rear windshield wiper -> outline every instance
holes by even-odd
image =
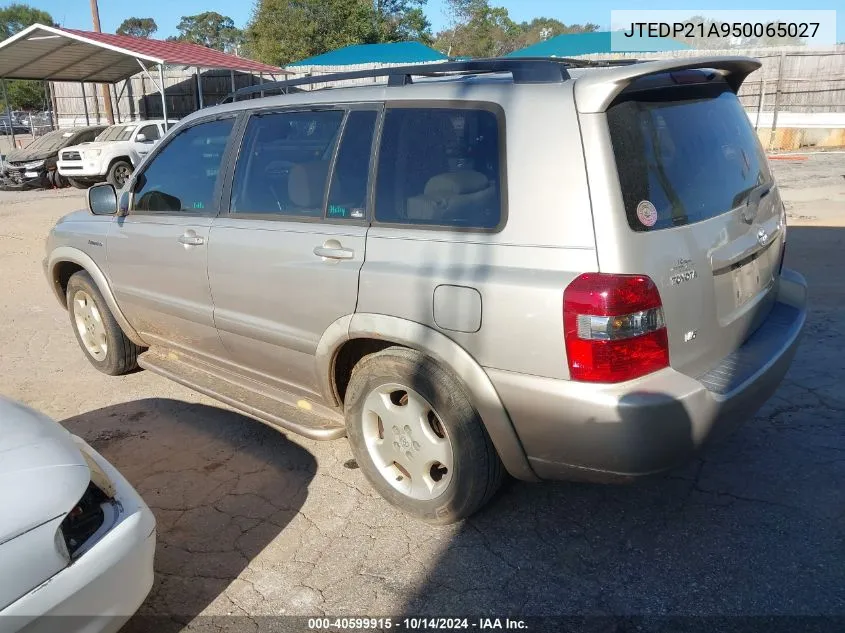
[[[744,195],[736,206],[739,206],[743,200],[745,203],[742,213],[742,217],[745,222],[751,223],[756,216],[761,200],[769,194],[773,186],[773,182],[769,182],[758,185],[752,188]]]
[[[756,185],[745,190],[736,195],[734,199],[733,207],[736,208],[744,204],[748,205],[757,203],[771,191],[773,184],[772,182],[767,182]]]

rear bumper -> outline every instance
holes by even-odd
[[[539,377],[490,369],[488,373],[508,412],[534,471],[540,478],[609,481],[662,471],[689,460],[705,443],[728,433],[758,410],[777,388],[787,371],[796,351],[806,318],[807,288],[805,279],[794,271],[783,269],[777,302],[771,315],[736,353],[702,376],[693,378],[669,368],[630,382],[614,385],[600,385]]]
[[[151,511],[125,478],[91,447],[77,438],[77,446],[95,460],[115,487],[115,499],[120,508],[120,515],[116,524],[93,545],[66,568],[0,611],[0,632],[51,633],[58,630],[69,633],[112,633],[117,631],[140,606],[152,587],[155,544],[155,520]]]

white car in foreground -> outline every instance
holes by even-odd
[[[166,132],[164,120],[145,121],[113,125],[107,128],[92,142],[64,148],[59,153],[57,165],[59,173],[70,181],[74,187],[85,188],[98,182],[107,181],[119,190],[144,156],[154,147]],[[172,127],[176,122],[171,120],[167,126]]]
[[[44,415],[0,397],[0,503],[5,510],[0,515],[0,633],[82,632],[93,633],[117,631],[141,604],[152,587],[155,539],[155,517],[129,483],[95,450]]]

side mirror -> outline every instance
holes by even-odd
[[[87,197],[88,207],[91,213],[95,215],[114,215],[117,211],[117,196],[115,188],[110,183],[99,183],[89,188],[87,192]]]
[[[136,142],[146,142],[147,138],[145,134],[141,133],[139,133],[136,137]]]

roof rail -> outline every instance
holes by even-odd
[[[644,60],[633,58],[603,59],[584,59],[564,57],[527,57],[507,58],[510,59],[517,59],[525,61],[552,61],[560,63],[573,68],[600,68],[620,66],[625,66],[640,63]]]
[[[235,91],[234,98],[274,90],[283,90],[290,87],[355,79],[388,77],[388,86],[402,86],[412,83],[412,76],[444,76],[450,74],[478,74],[511,72],[514,83],[531,84],[560,83],[570,78],[567,67],[588,67],[614,65],[613,63],[594,60],[581,60],[566,58],[490,58],[377,68],[304,77],[246,87]],[[620,60],[620,62],[631,62],[631,60]]]

